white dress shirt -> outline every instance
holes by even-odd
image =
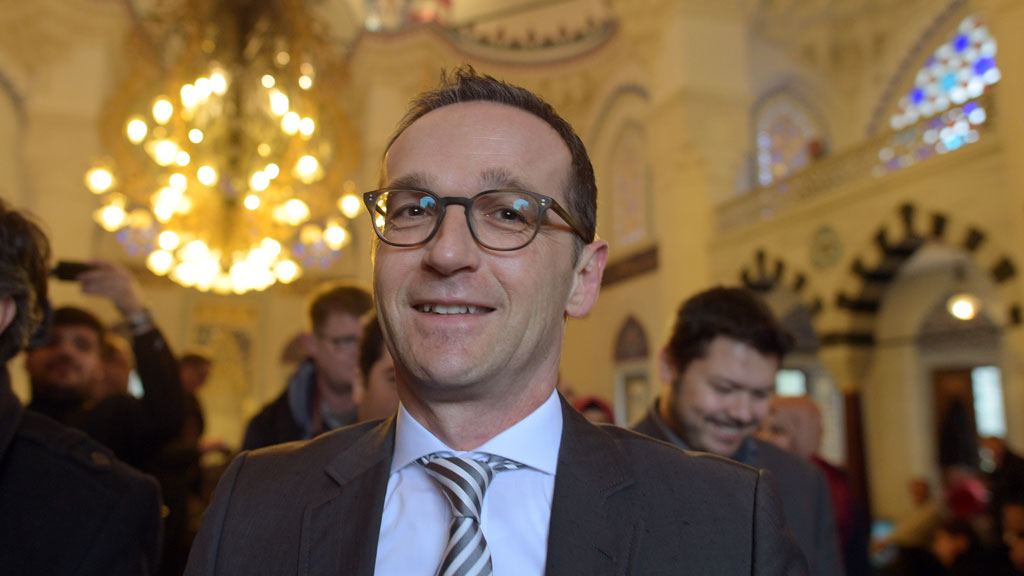
[[[479,454],[494,454],[527,465],[525,469],[497,472],[486,492],[481,517],[481,528],[491,553],[495,576],[543,575],[545,566],[550,517],[557,461],[562,429],[562,413],[558,395],[553,391],[551,396],[531,414],[471,452],[459,452],[448,447],[420,424],[401,405],[397,416],[395,448],[386,494],[378,543],[375,574],[387,576],[433,576],[441,562],[452,518],[451,507],[439,488],[416,460],[437,451],[472,457]]]

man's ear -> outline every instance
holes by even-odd
[[[608,244],[602,240],[595,240],[594,242],[584,247],[574,270],[573,287],[566,308],[566,313],[571,317],[577,318],[585,316],[596,303],[608,254]]]
[[[667,347],[663,347],[659,352],[658,359],[658,371],[660,380],[665,384],[672,385],[676,382],[680,375],[673,359]]]
[[[0,333],[2,333],[10,326],[17,314],[17,307],[13,297],[6,297],[0,301]]]
[[[308,331],[301,334],[301,341],[307,357],[313,357],[317,355],[316,340],[316,335]]]

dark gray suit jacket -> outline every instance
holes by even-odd
[[[826,479],[821,471],[812,463],[767,443],[750,438],[746,441],[755,443],[753,460],[744,462],[755,468],[768,470],[773,474],[785,512],[786,522],[807,558],[811,574],[825,576],[842,576],[844,570],[835,523],[833,507]],[[673,442],[656,423],[653,408],[651,414],[634,427],[634,431],[668,442]]]
[[[769,478],[754,469],[712,456],[691,456],[673,447],[620,428],[593,426],[563,401],[563,430],[552,505],[546,574],[626,575],[630,574],[747,575],[806,574],[806,564],[783,520],[781,506]],[[303,443],[286,444],[238,455],[222,478],[192,550],[186,575],[372,575],[394,443],[394,417],[387,421],[351,426]]]

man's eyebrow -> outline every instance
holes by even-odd
[[[426,189],[428,188],[426,184],[427,180],[426,176],[424,174],[417,172],[404,175],[388,181],[386,183],[386,187],[395,188],[401,188],[408,187]]]
[[[529,185],[506,169],[502,168],[492,168],[482,171],[479,178],[480,183],[480,190],[470,190],[462,192],[473,194],[484,190],[497,189],[512,189],[532,191]],[[412,187],[413,188],[430,189],[428,176],[421,172],[412,172],[387,181],[386,186],[392,188]]]
[[[526,184],[520,179],[504,168],[494,168],[485,170],[481,174],[481,180],[485,188],[490,189],[515,189],[528,191],[532,191],[530,186]]]

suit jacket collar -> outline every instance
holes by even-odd
[[[351,574],[361,576],[373,576],[380,526],[394,445],[395,417],[382,422],[360,437],[326,466],[325,473],[336,485],[308,507],[303,520],[302,539],[300,546],[300,574]]]
[[[546,572],[550,574],[578,573],[588,574],[623,573],[630,559],[623,554],[623,543],[632,543],[640,522],[630,524],[626,519],[611,516],[606,501],[633,484],[634,478],[620,447],[608,433],[588,421],[562,398],[563,430],[556,477],[549,533]]]
[[[562,398],[563,425],[551,514],[546,565],[546,573],[621,573],[630,559],[623,557],[623,542],[632,542],[641,525],[609,516],[605,501],[633,484],[634,480],[624,454],[611,436],[586,420]],[[303,523],[299,574],[338,573],[373,576],[380,527],[395,441],[395,421],[393,417],[382,422],[361,437],[329,463],[324,472],[337,484],[307,508]]]

